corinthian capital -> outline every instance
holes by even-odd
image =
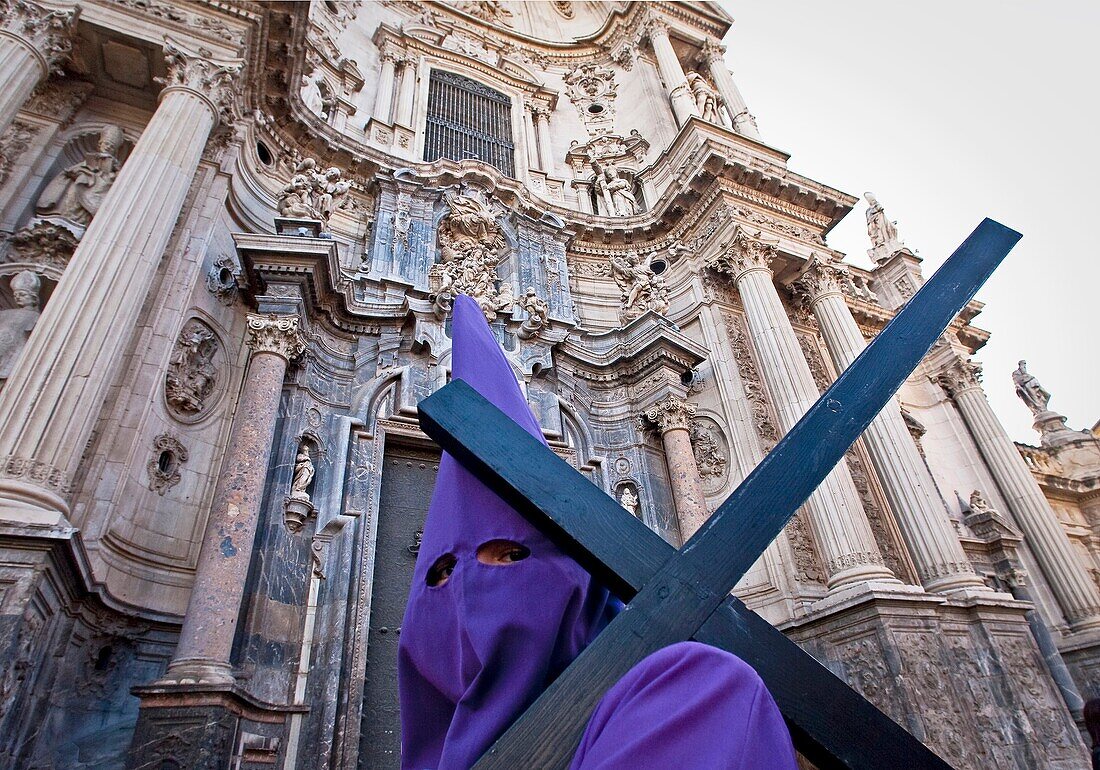
[[[675,429],[689,430],[691,420],[695,416],[697,409],[696,405],[674,396],[670,394],[663,400],[647,409],[645,413],[646,418],[657,425],[662,434]]]
[[[726,47],[718,41],[708,38],[703,41],[701,48],[701,52],[703,60],[709,63],[720,62],[724,61],[724,57],[726,52]]]
[[[797,281],[793,284],[793,288],[798,292],[804,295],[811,304],[829,294],[842,294],[843,288],[849,276],[849,272],[846,266],[827,257],[815,252],[811,256]]]
[[[770,265],[777,252],[777,241],[768,240],[759,231],[752,235],[742,227],[738,226],[729,242],[723,248],[719,254],[708,260],[707,266],[718,272],[731,275],[735,282],[744,274],[756,269],[770,270]]]
[[[271,315],[263,316],[250,314],[247,318],[247,343],[254,353],[267,352],[281,356],[289,363],[301,355],[305,348],[305,340],[299,328],[299,320],[297,316],[283,316]]]
[[[980,388],[982,371],[980,365],[972,361],[958,358],[938,375],[938,381],[949,396],[953,397],[959,393],[970,388]]]
[[[166,37],[164,41],[164,49],[168,76],[159,80],[164,86],[163,95],[173,90],[186,90],[204,99],[213,112],[216,120],[225,121],[237,86],[237,79],[242,67],[241,61],[214,61],[212,51],[200,47],[197,52],[187,51],[173,43]]]
[[[79,13],[79,8],[70,11],[52,10],[30,0],[0,0],[0,34],[6,33],[17,38],[30,49],[43,69],[43,76],[58,70],[72,50],[72,36]]]

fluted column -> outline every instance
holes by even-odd
[[[549,109],[544,107],[538,107],[532,110],[538,142],[538,152],[540,168],[543,172],[550,173],[553,167],[553,160],[549,119],[550,113]]]
[[[71,37],[80,9],[67,11],[51,10],[31,0],[4,0],[0,5],[0,85],[0,135],[6,130],[38,84],[58,68],[71,52]]]
[[[659,71],[669,96],[677,125],[682,125],[692,115],[698,115],[697,106],[690,92],[684,72],[669,38],[667,24],[655,18],[649,23],[648,33],[657,61]]]
[[[403,62],[398,93],[396,122],[405,127],[412,127],[413,115],[413,110],[417,72],[415,60],[407,57]]]
[[[981,368],[972,362],[958,359],[939,378],[940,384],[954,401],[1002,495],[1023,532],[1069,624],[1075,631],[1100,629],[1100,592],[1090,578],[1068,536],[1015,446],[1004,430],[986,399],[979,380]]]
[[[656,424],[661,434],[674,503],[682,541],[686,542],[709,517],[701,480],[690,439],[690,423],[696,412],[696,405],[670,395],[645,411],[646,418]]]
[[[729,274],[735,282],[743,304],[752,345],[758,355],[761,372],[783,430],[789,431],[820,395],[774,284],[770,264],[776,253],[776,244],[750,235],[739,226],[725,250],[707,265],[713,269]],[[825,558],[829,589],[870,579],[893,580],[893,575],[884,563],[847,466],[842,461],[827,476],[806,503],[812,528]]]
[[[751,113],[732,76],[724,57],[725,47],[707,39],[701,48],[707,63],[712,81],[726,105],[732,120],[734,131],[759,141],[760,137],[755,117]]]
[[[535,118],[534,114],[540,107],[527,101],[524,116],[524,124],[527,149],[528,167],[531,169],[536,169],[541,170],[539,156],[537,135],[535,125]]]
[[[395,83],[395,69],[398,53],[388,46],[384,46],[381,51],[381,70],[379,76],[373,112],[373,118],[377,121],[390,124]]]
[[[165,677],[170,682],[233,682],[230,657],[253,548],[283,381],[288,363],[303,352],[304,344],[297,316],[247,316],[248,345],[252,352],[216,487],[196,569],[195,580],[176,651]]]
[[[863,438],[900,527],[923,585],[930,591],[949,591],[964,588],[983,588],[984,584],[974,571],[963,549],[929,472],[905,424],[897,401],[892,398],[863,434]],[[841,288],[847,270],[842,266],[816,254],[811,259],[796,286],[806,297],[818,323],[831,357],[839,370],[846,369],[866,346],[865,340],[844,298]]]
[[[63,522],[68,514],[69,485],[123,353],[184,202],[209,134],[219,119],[230,81],[239,69],[237,64],[217,64],[166,44],[168,76],[159,105],[87,229],[0,396],[0,519],[47,523]]]

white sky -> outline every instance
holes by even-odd
[[[1089,428],[1100,418],[1100,400],[1095,397],[1099,370],[1093,323],[1097,313],[1100,254],[1095,246],[1100,188],[1100,42],[1100,2],[930,1],[919,2],[774,0],[734,0],[721,3],[736,21],[727,39],[729,64],[767,143],[792,154],[790,169],[854,195],[874,191],[905,242],[921,256],[928,277],[985,215],[1023,232],[1023,239],[976,297],[988,305],[973,323],[993,333],[990,341],[974,358],[984,364],[984,382],[990,401],[1013,439],[1038,444],[1029,411],[1015,395],[1010,375],[1021,357],[1052,395],[1051,408],[1068,416],[1071,429]],[[863,201],[833,230],[828,240],[854,263],[869,268]]]

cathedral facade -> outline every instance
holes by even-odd
[[[0,0],[0,599],[0,766],[15,768],[395,768],[399,757],[395,649],[440,450],[417,428],[417,403],[449,380],[452,297],[465,292],[479,303],[554,450],[674,546],[688,538],[922,284],[920,262],[874,195],[866,195],[870,271],[828,246],[828,232],[860,199],[799,174],[759,128],[725,62],[722,41],[733,21],[713,2],[254,2],[243,0]],[[751,607],[957,768],[1080,768],[1088,761],[1079,725],[1083,700],[1100,694],[1100,439],[1068,427],[1023,361],[1012,377],[1035,417],[1039,446],[1014,445],[986,401],[974,355],[986,341],[973,301],[735,590]]]

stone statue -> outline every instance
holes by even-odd
[[[1035,416],[1048,411],[1048,404],[1052,394],[1043,388],[1035,376],[1026,371],[1026,360],[1019,360],[1017,369],[1012,373],[1012,378],[1015,385],[1016,393],[1024,402]]]
[[[351,187],[351,181],[343,180],[341,169],[332,166],[322,172],[313,158],[307,158],[298,163],[293,177],[280,193],[276,207],[281,217],[319,219],[326,228],[333,213],[342,206]]]
[[[307,490],[315,475],[315,469],[306,444],[302,443],[299,448],[295,461],[295,466],[291,486],[291,496],[310,500],[310,496]]]
[[[313,213],[309,179],[304,175],[295,175],[283,189],[278,200],[277,209],[281,217],[300,218],[310,218]]]
[[[429,286],[435,298],[437,313],[445,316],[454,294],[463,293],[469,295],[478,303],[489,322],[494,320],[498,312],[514,306],[514,298],[510,282],[501,282],[495,271],[507,248],[507,242],[494,214],[489,206],[472,196],[453,195],[446,200],[451,212],[441,220],[438,233],[440,261],[429,269]]]
[[[328,112],[332,100],[326,98],[321,86],[324,82],[324,74],[321,68],[315,65],[308,75],[302,75],[301,95],[307,109],[319,116],[324,120],[328,120],[329,116]]]
[[[459,0],[455,5],[459,10],[494,24],[512,26],[511,20],[513,13],[502,5],[501,0]]]
[[[29,271],[22,271],[14,276],[10,282],[17,308],[0,311],[0,380],[6,380],[10,375],[19,354],[27,342],[40,314],[39,303],[40,279],[36,273]]]
[[[717,93],[714,89],[702,76],[695,72],[687,74],[687,82],[694,98],[699,115],[704,120],[719,124],[723,123],[719,109],[719,98]]]
[[[624,487],[620,494],[619,501],[622,507],[636,517],[638,516],[638,505],[639,501],[637,496],[635,496],[629,487]]]
[[[601,195],[608,216],[631,216],[637,213],[638,209],[637,200],[631,189],[633,185],[619,169],[612,164],[608,164],[598,170],[597,181],[597,188]]]
[[[60,218],[84,228],[89,224],[115,179],[120,167],[118,155],[124,140],[123,132],[118,126],[110,125],[104,127],[100,133],[96,152],[86,154],[83,160],[67,168],[54,177],[42,192],[35,206],[37,216]]]
[[[216,383],[217,372],[213,360],[218,348],[217,338],[212,330],[200,321],[193,319],[183,326],[171,355],[165,382],[165,397],[171,407],[188,415],[198,414],[202,410]]]
[[[977,514],[985,514],[993,512],[992,508],[979,490],[974,490],[969,497],[969,507],[972,513]]]
[[[620,289],[620,300],[621,314],[624,320],[630,320],[649,310],[661,313],[668,311],[668,288],[663,275],[657,275],[635,250],[611,256],[611,275]]]
[[[887,219],[883,208],[872,192],[867,192],[864,196],[869,205],[866,214],[866,218],[868,234],[874,249],[885,249],[894,244],[899,244],[896,223]]]
[[[548,303],[537,295],[534,287],[528,287],[524,295],[519,301],[527,316],[517,333],[519,339],[529,339],[535,337],[546,324],[548,315]]]

